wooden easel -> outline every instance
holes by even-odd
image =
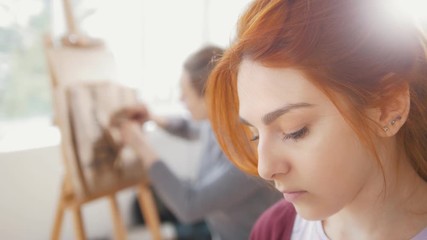
[[[108,199],[112,213],[115,239],[126,239],[126,229],[120,214],[116,196],[119,191],[131,188],[138,188],[138,197],[142,212],[153,239],[157,240],[161,239],[159,218],[149,185],[147,177],[131,177],[122,181],[115,181],[114,179],[110,182],[102,181],[102,184],[88,183],[75,150],[75,144],[70,119],[69,102],[67,98],[67,89],[71,86],[83,82],[115,79],[114,59],[112,55],[100,41],[91,39],[81,35],[76,27],[69,0],[64,0],[64,7],[68,31],[62,42],[58,44],[47,36],[45,43],[47,60],[51,77],[51,82],[54,104],[55,122],[61,131],[61,147],[65,168],[65,173],[63,177],[61,190],[55,216],[54,224],[51,235],[51,239],[59,239],[65,211],[69,209],[72,213],[76,239],[82,240],[86,239],[81,211],[84,204],[104,197]]]

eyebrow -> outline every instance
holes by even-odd
[[[270,124],[278,118],[283,115],[287,113],[292,110],[296,109],[301,108],[313,107],[314,105],[315,104],[311,104],[302,102],[302,103],[289,104],[279,108],[273,111],[266,114],[262,117],[262,121],[265,125],[269,125]],[[240,117],[240,121],[244,124],[251,126],[253,125],[244,119]]]

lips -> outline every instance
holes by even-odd
[[[292,203],[296,201],[302,196],[306,193],[308,193],[305,191],[284,191],[282,192],[284,197],[287,201],[292,202]]]

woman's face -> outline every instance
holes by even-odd
[[[239,113],[243,122],[251,126],[258,145],[258,171],[260,176],[268,180],[273,180],[277,189],[284,193],[284,197],[294,204],[299,214],[306,219],[323,219],[336,213],[346,207],[357,204],[357,199],[362,199],[368,191],[366,187],[368,183],[376,181],[379,174],[375,159],[360,141],[338,110],[325,94],[317,88],[300,72],[291,68],[267,68],[256,62],[245,59],[241,64],[238,74],[238,94],[240,105]]]
[[[191,115],[194,120],[202,120],[207,119],[207,110],[204,99],[203,97],[199,96],[196,90],[192,85],[191,83],[191,79],[187,71],[183,70],[180,81],[181,89],[181,99],[184,104],[191,114]]]

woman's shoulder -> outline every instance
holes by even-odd
[[[295,209],[292,204],[287,201],[283,199],[284,200],[279,201],[266,210],[258,219],[254,225],[251,233],[250,240],[264,240],[266,239],[271,240],[286,240],[290,238],[293,228],[296,213]]]

